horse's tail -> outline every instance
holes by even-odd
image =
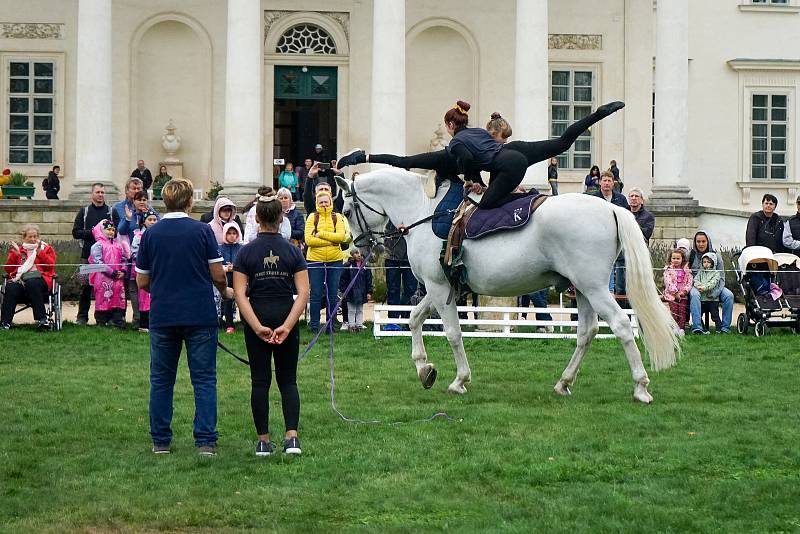
[[[676,324],[668,310],[662,303],[654,281],[650,254],[640,228],[633,215],[629,211],[614,207],[614,213],[617,224],[618,235],[625,257],[627,295],[640,325],[640,332],[650,359],[652,369],[656,371],[674,366],[681,349],[678,338],[675,334]]]

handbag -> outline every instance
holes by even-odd
[[[20,278],[23,282],[35,279],[41,279],[43,274],[39,271],[37,270],[34,270],[23,273]]]

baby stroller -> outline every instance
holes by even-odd
[[[800,257],[790,253],[775,253],[775,257],[778,264],[778,271],[776,277],[776,282],[782,291],[782,297],[784,308],[788,310],[794,322],[794,332],[800,335]]]
[[[765,247],[753,246],[744,249],[733,256],[731,261],[745,304],[745,312],[740,314],[737,319],[737,329],[740,334],[746,334],[750,326],[754,324],[754,332],[757,337],[765,336],[769,327],[797,326],[797,315],[793,315],[789,309],[784,307],[784,300],[776,289],[778,268],[779,264],[771,250]],[[791,322],[786,318],[793,318]]]

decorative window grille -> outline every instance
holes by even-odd
[[[751,104],[751,178],[756,179],[776,179],[783,180],[787,178],[788,97],[784,94],[753,94]]]
[[[572,70],[552,70],[551,73],[550,138],[560,137],[570,124],[587,116],[591,113],[595,91],[595,76],[593,71],[587,70],[576,69]],[[566,152],[557,157],[559,167],[566,169],[587,169],[591,168],[593,137],[591,131],[587,130],[580,135],[572,147]]]
[[[279,40],[276,47],[276,52],[286,54],[303,54],[307,55],[320,54],[336,54],[336,46],[331,36],[323,29],[317,26],[310,24],[301,24],[291,28],[284,33]]]
[[[53,160],[54,130],[54,120],[55,66],[53,61],[35,61],[13,60],[8,63],[8,164],[51,164]]]

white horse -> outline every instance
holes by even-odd
[[[638,225],[630,212],[597,198],[580,194],[565,194],[549,198],[535,211],[531,220],[523,229],[495,233],[477,240],[464,240],[463,259],[470,287],[479,294],[495,296],[515,296],[553,285],[559,288],[575,286],[579,321],[576,350],[553,390],[562,395],[568,395],[586,351],[598,330],[598,313],[607,323],[624,348],[634,382],[634,398],[644,403],[653,402],[647,389],[649,379],[635,341],[629,319],[609,292],[608,282],[613,263],[621,250],[625,251],[628,298],[636,313],[653,371],[672,367],[680,348],[673,330],[675,323],[660,299],[653,278],[650,255]],[[433,200],[426,195],[422,176],[400,169],[386,168],[359,175],[357,182],[336,178],[346,194],[343,211],[349,222],[356,245],[364,249],[370,238],[381,236],[388,219],[396,226],[408,226],[431,215],[451,184],[444,183]],[[409,262],[416,277],[425,284],[427,294],[411,313],[409,325],[412,333],[412,358],[423,386],[431,387],[436,375],[433,364],[428,362],[422,334],[422,324],[434,307],[440,316],[455,358],[457,374],[447,391],[459,394],[465,393],[471,374],[464,348],[455,302],[447,303],[451,288],[438,261],[443,241],[433,234],[430,221],[412,228],[406,237]]]

